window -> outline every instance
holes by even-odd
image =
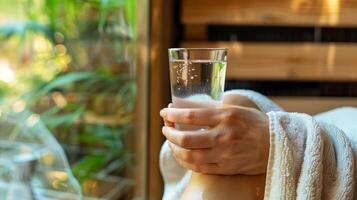
[[[135,108],[138,93],[136,61],[137,43],[137,0],[12,0],[14,1],[0,1],[0,109],[1,113],[0,124],[0,154],[7,156],[4,162],[0,162],[0,193],[9,196],[13,195],[14,182],[22,182],[15,187],[23,188],[23,195],[43,196],[61,199],[76,199],[80,196],[96,199],[130,199],[134,197],[134,191],[141,183],[136,182],[137,163],[144,163],[136,160],[137,156],[135,130]],[[10,166],[14,166],[19,174],[27,174],[21,178],[14,177]],[[21,155],[32,155],[30,161],[23,161]]]

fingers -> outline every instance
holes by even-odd
[[[164,118],[164,122],[165,126],[170,127],[174,127],[174,123],[166,120]]]
[[[166,108],[162,110],[161,109],[160,114],[161,116],[168,121],[170,121],[176,123],[206,126],[214,126],[220,123],[220,118],[221,110],[217,109],[197,108],[198,109],[191,108],[187,109],[183,108]]]
[[[213,129],[198,131],[180,131],[174,128],[170,127],[163,127],[162,131],[166,138],[171,142],[183,148],[188,149],[197,149],[210,148],[214,146],[214,142]]]
[[[173,143],[169,142],[169,145],[175,157],[188,163],[201,164],[206,164],[211,163],[215,160],[216,156],[214,156],[212,149],[185,149]]]
[[[172,127],[174,127],[174,123],[169,121],[164,118],[164,122],[165,126]],[[170,102],[168,105],[168,108],[172,108],[173,106],[172,102],[171,104]]]

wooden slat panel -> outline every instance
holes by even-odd
[[[183,47],[224,47],[229,49],[228,56],[227,78],[231,79],[278,80],[304,80],[337,81],[357,81],[357,45],[345,44],[324,44],[302,43],[298,44],[294,43],[265,43],[211,42],[185,42],[180,45]]]
[[[207,26],[203,25],[188,25],[184,27],[184,40],[195,40],[197,41],[202,40],[207,40]]]
[[[185,24],[248,24],[281,25],[313,25],[334,26],[338,25],[343,26],[357,26],[357,0],[222,0],[218,1],[214,0],[182,0],[181,21]]]
[[[287,111],[292,112],[299,112],[306,113],[312,115],[316,114],[336,108],[346,106],[357,107],[357,98],[349,98],[327,97],[270,97],[271,99]]]

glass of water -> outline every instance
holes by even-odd
[[[179,108],[217,107],[221,104],[221,100],[223,96],[227,63],[227,49],[223,48],[172,48],[168,50],[170,67],[170,79],[171,91],[173,106]]]

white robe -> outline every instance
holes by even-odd
[[[225,93],[239,94],[246,97],[255,102],[262,112],[267,113],[269,117],[270,137],[270,151],[267,172],[265,191],[265,199],[270,199],[274,200],[281,199],[295,199],[302,200],[329,199],[334,200],[357,199],[357,188],[355,182],[357,179],[357,167],[355,167],[357,156],[357,109],[348,107],[336,109],[313,117],[300,113],[291,113],[285,112],[278,106],[264,96],[253,91],[245,90],[234,90]],[[191,171],[181,167],[174,159],[166,141],[162,147],[160,154],[160,167],[164,182],[164,200],[172,200],[179,199],[185,188],[191,176]]]

